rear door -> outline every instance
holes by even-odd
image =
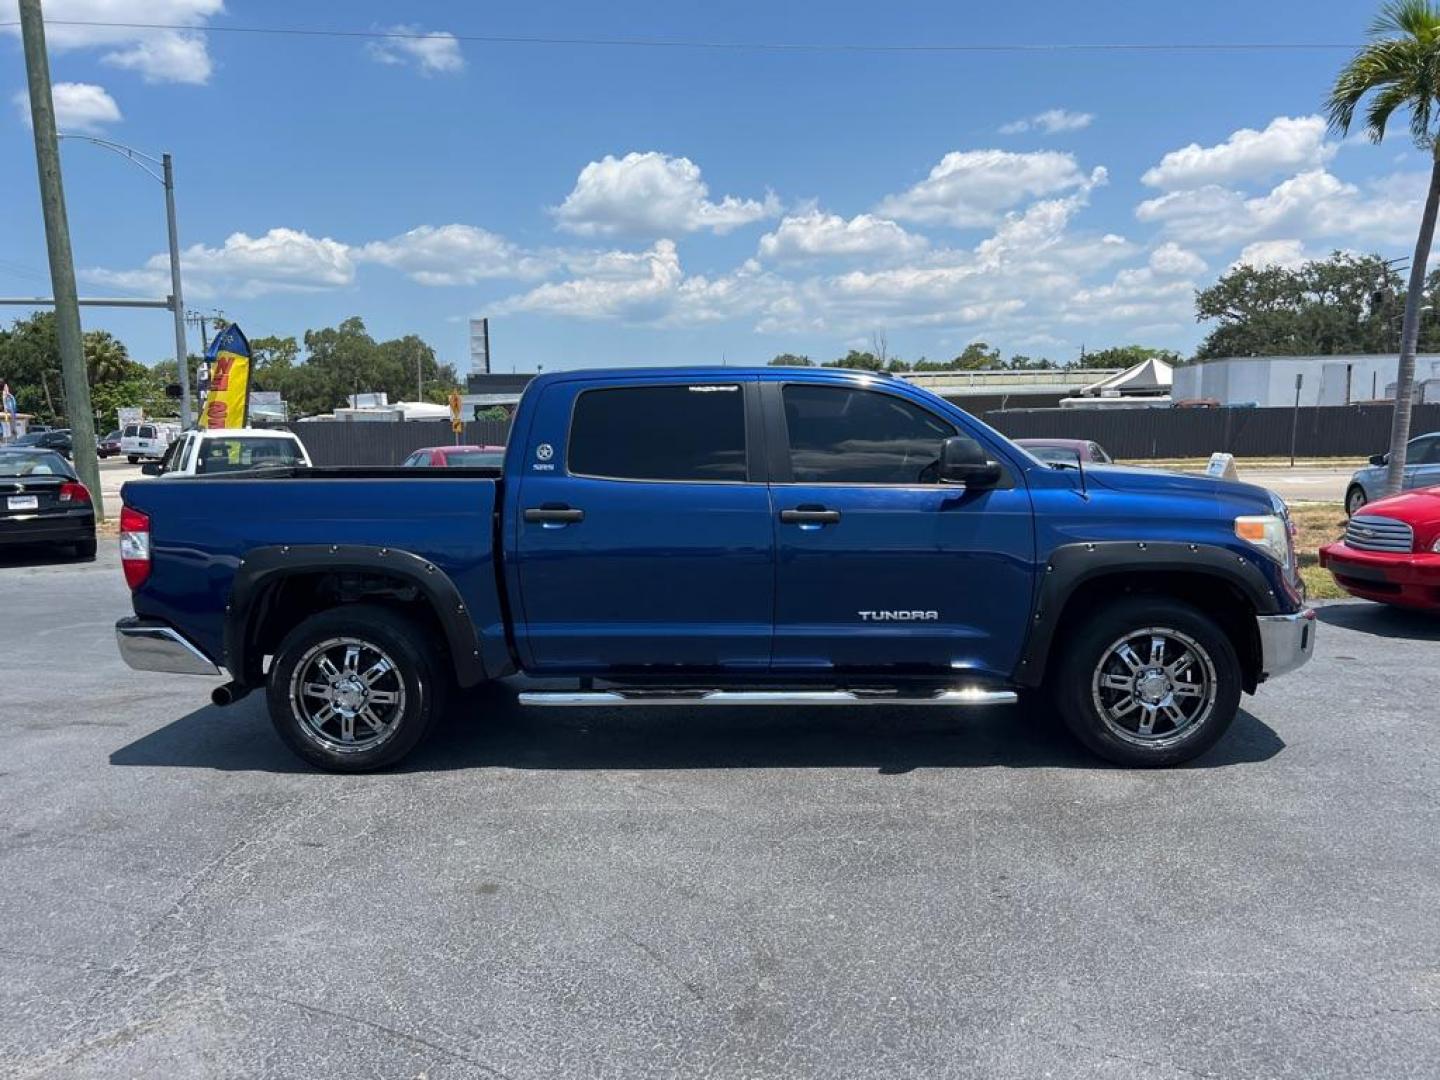
[[[718,378],[704,383],[675,380],[613,382],[563,381],[546,386],[537,402],[534,421],[520,446],[520,476],[510,521],[514,534],[512,570],[518,585],[517,642],[529,669],[574,672],[641,671],[662,676],[678,668],[735,673],[762,671],[769,665],[773,610],[773,516],[759,456],[758,410],[754,380]]]
[[[956,420],[877,381],[872,385],[765,382],[766,441],[780,450],[770,456],[777,521],[775,669],[802,671],[846,670],[944,677],[966,674],[1006,678],[1018,660],[1028,623],[1034,577],[1033,513],[1021,473],[1011,464],[1000,488],[979,491],[937,482],[939,451],[944,438],[963,433],[988,441],[980,430],[961,432]]]

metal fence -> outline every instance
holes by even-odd
[[[1288,408],[1138,409],[1043,409],[986,412],[984,420],[1011,438],[1058,438],[1094,440],[1115,457],[1139,459],[1207,456],[1216,451],[1247,457],[1288,457],[1295,410]],[[1298,456],[1366,456],[1387,450],[1393,410],[1389,403],[1367,405],[1302,407],[1298,411],[1295,447]],[[1440,430],[1440,404],[1427,404],[1414,406],[1411,429],[1415,435]]]
[[[398,466],[412,451],[425,447],[452,445],[457,441],[448,421],[314,421],[288,425],[301,440],[317,466]],[[458,441],[470,445],[504,445],[509,437],[510,421],[469,421]]]

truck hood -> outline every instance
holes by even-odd
[[[1272,506],[1270,492],[1263,487],[1242,482],[1142,467],[1114,465],[1092,465],[1085,468],[1086,483],[1117,491],[1141,493],[1160,493],[1212,497],[1251,498],[1263,506],[1265,512],[1269,512]]]
[[[1382,516],[1406,522],[1418,531],[1423,528],[1440,527],[1440,486],[1414,489],[1368,503],[1357,513],[1367,516]]]

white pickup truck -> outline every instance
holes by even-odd
[[[235,429],[207,429],[188,431],[175,441],[160,461],[145,464],[141,471],[148,476],[186,476],[211,475],[270,467],[310,467],[312,463],[303,444],[293,433],[277,430],[239,428]]]

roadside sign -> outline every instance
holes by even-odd
[[[1238,474],[1234,464],[1234,456],[1229,453],[1216,452],[1211,455],[1206,471],[1206,475],[1229,480],[1238,480]]]
[[[460,395],[457,391],[453,391],[449,394],[448,401],[452,423],[458,425],[461,421],[462,400]]]

